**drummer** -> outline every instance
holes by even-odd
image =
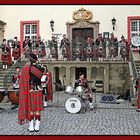
[[[17,67],[15,68],[16,72],[12,77],[12,81],[13,89],[15,90],[19,90],[19,81],[21,73],[20,67]],[[12,105],[11,110],[15,109],[19,106],[17,104],[13,104],[12,102]]]
[[[84,77],[86,76],[82,73],[79,74],[79,79],[76,80],[75,84],[75,88],[78,86],[82,86],[84,88],[84,92],[86,96],[87,96],[90,103],[90,109],[93,109],[93,104],[92,103],[93,99],[90,88],[89,89],[88,80]]]
[[[17,67],[15,68],[16,72],[13,76],[12,79],[13,89],[18,90],[19,88],[19,80],[21,72],[20,67]]]

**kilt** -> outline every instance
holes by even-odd
[[[30,92],[31,98],[31,111],[35,112],[36,111],[40,111],[44,109],[43,106],[43,95],[42,91],[39,90],[35,91],[36,90]]]
[[[10,60],[9,59],[9,55],[4,55],[2,54],[1,58],[2,62],[6,62],[4,63],[8,64]]]

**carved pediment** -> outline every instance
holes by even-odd
[[[83,8],[80,9],[73,12],[73,20],[78,21],[87,21],[92,20],[93,16],[92,12]]]

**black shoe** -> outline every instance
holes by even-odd
[[[16,105],[12,107],[11,106],[11,110],[13,110],[19,107],[17,106],[19,105]]]
[[[35,132],[39,132],[39,130],[34,130]]]
[[[33,131],[35,130],[31,131],[28,129],[29,132],[35,132]]]
[[[140,109],[136,109],[137,112],[140,112]]]

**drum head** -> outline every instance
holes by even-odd
[[[73,88],[71,86],[67,86],[65,92],[70,94],[73,93]]]
[[[72,97],[73,98],[70,98],[66,101],[65,106],[66,110],[70,113],[78,113],[81,109],[82,105],[80,99]]]
[[[84,91],[83,87],[81,86],[77,86],[76,88],[76,92],[81,93]]]

